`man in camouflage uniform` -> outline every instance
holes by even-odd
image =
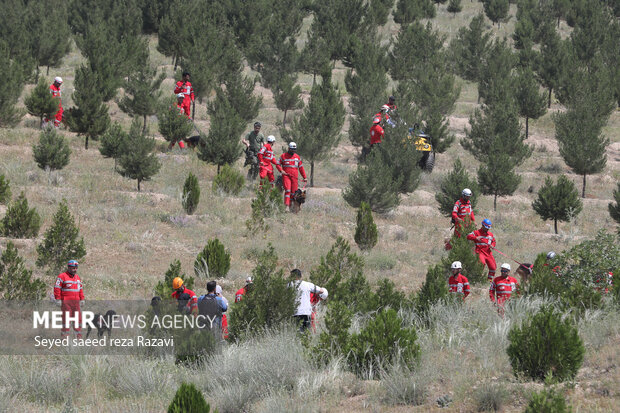
[[[261,126],[261,122],[254,122],[254,130],[248,133],[242,142],[246,147],[245,153],[246,155],[244,166],[251,165],[247,175],[248,180],[254,180],[257,178],[259,171],[259,165],[258,154],[265,140],[264,135],[260,132]]]

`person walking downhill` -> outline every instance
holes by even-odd
[[[452,275],[450,276],[448,281],[450,293],[461,294],[464,301],[470,293],[470,285],[467,278],[461,274],[462,269],[462,265],[460,261],[454,261],[451,265],[451,269]]]
[[[284,204],[289,208],[291,204],[291,194],[294,194],[298,187],[298,175],[301,173],[304,183],[308,182],[305,170],[303,166],[302,160],[298,154],[296,154],[297,146],[296,142],[290,142],[288,146],[288,151],[282,154],[276,166],[278,171],[282,173],[282,180],[285,193],[284,198]]]
[[[54,287],[54,297],[58,305],[60,305],[62,313],[62,320],[61,337],[68,337],[70,333],[70,326],[66,317],[68,316],[73,319],[77,314],[77,321],[73,326],[78,339],[82,339],[81,328],[81,307],[85,301],[82,281],[77,273],[78,261],[74,260],[69,260],[67,266],[67,271],[58,275]]]
[[[493,279],[490,285],[489,294],[491,302],[497,305],[499,314],[503,316],[504,314],[504,306],[506,301],[510,298],[513,293],[517,293],[519,285],[517,280],[514,277],[510,276],[511,266],[507,263],[503,263],[500,269],[501,275]]]
[[[489,231],[492,226],[490,219],[484,219],[481,228],[472,232],[467,235],[467,239],[475,242],[475,254],[477,254],[480,262],[488,267],[488,278],[490,282],[495,277],[496,267],[496,263],[492,251],[496,244],[496,241],[493,234]]]
[[[466,219],[470,220],[471,222],[475,222],[475,218],[470,199],[472,195],[472,191],[468,188],[462,190],[461,198],[456,201],[453,208],[452,215],[452,222],[454,225],[455,235],[460,238],[460,234],[459,230]]]

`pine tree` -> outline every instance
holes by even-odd
[[[525,117],[525,137],[528,138],[529,134],[529,119],[538,119],[546,113],[546,95],[539,93],[539,85],[534,76],[534,72],[529,68],[522,68],[515,80],[515,96],[519,111],[519,115]]]
[[[503,102],[497,102],[490,106],[485,106],[482,112],[478,110],[470,118],[471,129],[467,131],[465,139],[461,141],[461,145],[483,164],[478,171],[478,182],[484,195],[494,195],[494,209],[496,209],[497,197],[512,194],[516,189],[520,181],[520,177],[514,173],[514,169],[532,154],[532,148],[524,143],[525,137],[521,132],[516,108],[507,96]]]
[[[464,27],[460,28],[455,38],[450,44],[450,48],[452,52],[456,73],[465,79],[474,82],[478,82],[480,78],[483,63],[488,53],[488,49],[490,45],[491,33],[485,29],[484,22],[484,15],[480,14],[473,17],[468,27]]]
[[[29,114],[39,117],[41,126],[43,123],[43,117],[52,118],[58,110],[58,100],[52,97],[49,88],[48,83],[45,78],[41,78],[36,86],[29,95],[25,98],[24,103]]]
[[[192,215],[195,211],[198,205],[200,197],[200,188],[198,182],[198,178],[190,172],[184,184],[183,188],[182,201],[182,205],[184,209],[188,215]]]
[[[385,101],[385,97],[388,84],[386,57],[388,52],[386,46],[381,46],[377,36],[373,34],[362,38],[356,45],[351,61],[352,69],[348,70],[345,76],[345,83],[346,89],[350,96],[349,104],[352,113],[349,126],[349,139],[354,146],[361,147],[364,153],[369,147],[369,121]]]
[[[512,71],[518,61],[512,49],[508,44],[506,39],[494,41],[488,51],[488,55],[481,67],[478,89],[479,97],[483,99],[486,105],[491,105],[498,101],[502,101],[508,99],[513,99],[514,91],[513,78]]]
[[[616,203],[614,204],[610,202],[608,206],[609,213],[613,220],[620,224],[620,184],[619,182],[616,190],[614,190],[613,195]],[[0,176],[0,188],[3,187],[1,183],[2,181],[2,176]],[[0,189],[0,194],[2,193],[2,190]],[[2,200],[0,196],[0,204]]]
[[[198,254],[194,263],[194,271],[196,276],[208,279],[219,278],[224,278],[227,274],[230,268],[230,253],[218,239],[215,238],[208,241],[202,251]]]
[[[177,391],[167,411],[169,413],[210,413],[210,405],[205,400],[201,392],[197,389],[193,383],[187,383],[183,382]]]
[[[32,271],[26,268],[23,259],[19,256],[14,244],[9,240],[0,258],[0,298],[4,300],[39,300],[45,296],[46,284],[41,280],[37,279],[32,280]]]
[[[313,86],[316,82],[316,76],[331,67],[330,60],[331,53],[330,44],[327,39],[323,37],[319,31],[311,27],[308,31],[308,39],[304,47],[301,52],[299,63],[301,70],[305,73],[311,74],[313,77]]]
[[[54,128],[46,128],[40,135],[38,144],[32,146],[32,150],[35,161],[39,167],[44,170],[49,169],[50,171],[63,169],[67,164],[68,166],[71,151],[68,144],[63,136],[58,133]]]
[[[368,19],[372,21],[374,25],[379,26],[384,26],[387,22],[391,11],[394,5],[395,0],[371,0],[369,9],[370,11],[367,16]]]
[[[217,88],[216,93],[220,94],[222,99],[226,99],[228,103],[241,118],[246,123],[252,121],[258,116],[259,110],[262,104],[262,96],[258,96],[254,95],[254,91],[256,79],[252,79],[244,75],[243,70],[242,55],[234,47],[226,52],[228,61],[224,62],[222,68],[221,83],[225,86]],[[213,116],[212,111],[208,108],[210,116]]]
[[[544,220],[553,220],[555,233],[558,234],[557,224],[558,220],[567,222],[576,217],[582,210],[582,203],[579,198],[579,194],[573,182],[569,180],[566,176],[562,175],[558,179],[557,183],[554,184],[551,178],[547,177],[544,184],[539,191],[537,199],[532,204],[533,210]]]
[[[610,144],[610,140],[602,134],[602,128],[606,123],[609,115],[605,116],[606,109],[601,109],[601,105],[597,105],[599,96],[592,96],[585,87],[579,95],[574,98],[566,112],[554,114],[553,118],[556,128],[556,138],[558,142],[561,155],[566,163],[575,173],[583,176],[582,197],[585,197],[586,179],[587,175],[601,172],[606,166],[606,148]]]
[[[212,188],[214,192],[227,194],[236,196],[239,195],[245,184],[245,179],[242,173],[241,173],[236,169],[229,165],[224,165],[214,179],[212,184]]]
[[[314,186],[314,174],[315,162],[328,159],[330,153],[340,140],[340,131],[344,123],[345,109],[338,91],[331,81],[331,72],[322,73],[322,84],[315,84],[311,90],[310,99],[301,116],[293,120],[290,131],[281,130],[282,137],[288,142],[296,141],[299,155],[310,163],[310,187]]]
[[[182,0],[172,0],[169,7],[169,12],[163,15],[159,21],[157,50],[165,56],[172,57],[172,63],[176,72],[179,59],[185,56],[184,52],[189,42],[189,33],[190,25],[186,24],[186,20],[189,15],[187,8],[187,2]]]
[[[435,198],[439,205],[439,211],[445,216],[450,217],[455,203],[461,196],[463,189],[468,188],[472,191],[472,195],[470,199],[472,209],[475,209],[480,191],[477,182],[470,177],[462,163],[459,157],[454,162],[454,168],[441,180],[439,192],[435,193]]]
[[[15,107],[23,89],[25,71],[22,65],[11,58],[9,48],[3,38],[0,38],[0,76],[3,80],[0,84],[0,127],[12,127],[20,121],[23,115],[22,111]]]
[[[8,207],[5,215],[1,222],[0,228],[3,236],[15,238],[35,238],[38,234],[40,227],[40,217],[35,208],[30,209],[26,198],[23,191]]]
[[[123,131],[121,126],[118,122],[114,122],[106,131],[102,136],[99,148],[100,154],[106,158],[114,158],[114,171],[117,171],[117,162],[120,157],[127,149],[127,144],[128,134]]]
[[[447,7],[447,11],[451,13],[455,16],[456,14],[461,12],[462,10],[461,0],[449,0],[448,6]]]
[[[546,388],[538,392],[533,394],[524,412],[525,413],[569,413],[573,410],[568,406],[564,397],[561,393],[553,389]]]
[[[155,140],[146,136],[140,132],[140,127],[138,119],[134,119],[127,141],[127,146],[132,149],[125,152],[119,159],[119,168],[118,173],[125,177],[137,180],[137,187],[139,192],[141,189],[141,182],[150,180],[152,176],[156,175],[159,171],[161,164],[157,157],[153,152],[155,145]]]
[[[75,221],[69,210],[67,200],[63,198],[56,213],[53,218],[52,226],[47,229],[45,233],[43,242],[36,247],[37,257],[36,263],[37,267],[42,268],[47,267],[47,271],[48,275],[53,275],[58,273],[66,264],[69,259],[81,260],[86,254],[85,246],[83,237],[79,238],[79,228],[76,226]]]
[[[49,75],[49,67],[59,67],[63,57],[71,50],[71,32],[68,23],[68,15],[67,2],[60,0],[49,0],[45,2],[36,2],[28,5],[27,23],[25,25],[29,28],[30,52],[36,62],[36,80],[38,80],[39,70],[39,66],[47,66],[47,75]]]
[[[354,238],[356,243],[361,250],[370,250],[377,244],[377,228],[372,216],[372,213],[369,205],[365,202],[361,202],[360,208],[357,213],[356,228]]]
[[[1,175],[0,176],[0,204],[4,204],[6,205],[9,201],[10,203],[12,193],[10,187],[10,182],[3,174]]]
[[[452,262],[456,261],[460,261],[462,265],[462,272],[468,279],[470,283],[482,283],[488,285],[488,280],[482,264],[479,260],[477,255],[472,254],[472,249],[471,242],[467,240],[466,235],[476,230],[476,226],[474,222],[470,222],[466,218],[459,231],[461,235],[460,238],[455,231],[452,236],[449,242],[451,248],[448,253],[448,256],[443,258],[440,264],[441,268],[450,268]]]
[[[217,165],[217,169],[218,175],[223,165],[231,165],[241,156],[242,152],[241,144],[239,138],[242,135],[246,122],[232,105],[225,92],[221,88],[217,88],[215,99],[209,103],[207,108],[210,116],[211,125],[207,136],[201,135],[201,139],[206,143],[199,147],[198,158],[206,162]]]
[[[176,105],[176,100],[172,98],[161,100],[158,113],[158,128],[164,139],[170,143],[170,147],[188,137],[192,131],[193,125],[184,114],[180,113]]]
[[[426,315],[430,309],[431,306],[448,297],[449,291],[448,292],[447,274],[447,270],[440,264],[429,267],[427,272],[425,281],[415,297],[415,310],[418,315]]]
[[[284,112],[282,123],[282,128],[286,129],[286,122],[287,112],[290,110],[295,110],[303,108],[304,103],[300,96],[301,92],[301,87],[295,84],[296,79],[296,75],[285,75],[280,79],[272,90],[274,95],[274,100],[277,108]]]
[[[484,11],[486,15],[493,23],[493,24],[497,23],[499,29],[502,21],[507,21],[508,14],[509,10],[509,0],[483,0]]]
[[[76,107],[73,107],[67,112],[66,121],[71,130],[81,135],[85,136],[85,149],[88,149],[89,138],[95,140],[106,131],[110,122],[107,106],[103,102],[103,98],[97,89],[98,85],[97,77],[100,75],[90,70],[87,66],[82,65],[76,70],[75,83],[75,91],[72,96]]]
[[[420,176],[422,172],[421,165],[422,153],[416,150],[414,145],[408,143],[405,137],[407,128],[404,124],[400,124],[393,128],[388,128],[384,140],[376,152],[381,158],[383,163],[390,168],[392,176],[391,182],[398,182],[398,191],[403,194],[411,193],[416,190],[420,182]]]
[[[160,97],[162,93],[160,87],[166,75],[163,71],[157,76],[157,69],[151,66],[150,61],[147,59],[138,69],[130,74],[128,78],[123,84],[125,94],[118,104],[120,109],[131,117],[138,116],[143,116],[143,133],[146,133],[147,117],[156,114],[158,107]]]
[[[435,5],[433,4],[431,0],[398,0],[396,4],[396,10],[394,14],[394,20],[395,22],[404,26],[423,19],[431,19],[435,17],[436,13]]]
[[[143,20],[142,33],[149,34],[157,33],[159,29],[159,23],[162,18],[170,14],[170,6],[173,0],[138,0],[139,7],[142,11],[142,22]]]
[[[560,37],[554,29],[550,30],[546,30],[544,36],[541,40],[540,53],[535,65],[537,75],[541,80],[541,84],[548,89],[548,107],[551,107],[551,95],[553,90],[558,87],[561,79],[563,69],[568,63],[568,56],[564,44]]]
[[[350,206],[357,208],[364,202],[368,203],[372,211],[380,213],[388,212],[399,205],[399,190],[402,180],[394,181],[391,169],[389,165],[385,164],[380,154],[373,152],[368,156],[365,164],[359,164],[356,171],[349,176],[349,185],[343,192],[343,197]]]
[[[432,64],[436,64],[437,55],[441,55],[445,38],[438,31],[434,31],[430,22],[425,25],[417,21],[404,27],[399,33],[389,54],[390,67],[389,68],[392,79],[397,81],[408,80],[416,81]]]
[[[173,294],[172,283],[175,277],[180,277],[184,282],[185,287],[189,289],[193,289],[195,281],[193,277],[188,277],[182,272],[180,260],[176,259],[170,263],[169,267],[164,275],[164,280],[158,282],[154,290],[155,295],[160,297],[163,299],[170,299],[172,292]]]

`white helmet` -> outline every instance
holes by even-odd
[[[54,78],[54,81],[61,84],[63,83],[63,81],[61,77],[58,76]]]
[[[327,299],[328,297],[328,290],[325,288],[323,288],[323,293],[319,294],[319,297],[323,300]]]
[[[271,143],[275,142],[276,138],[275,140],[275,136],[271,135],[270,134],[267,138],[267,142]]]
[[[290,142],[288,146],[290,150],[291,149],[297,149],[297,144],[294,142]]]
[[[506,263],[504,263],[501,265],[501,269],[510,271],[511,269],[511,268],[510,264]]]
[[[471,197],[472,195],[472,191],[468,188],[464,188],[462,192],[462,196],[467,197]]]
[[[385,113],[387,113],[390,109],[390,107],[386,104],[385,104],[381,107],[381,111]]]
[[[556,257],[556,253],[554,251],[550,251],[547,255],[546,258],[549,259],[554,259]]]
[[[451,269],[462,269],[462,265],[460,261],[454,261],[451,265]]]
[[[245,284],[253,283],[253,278],[250,276],[248,276],[245,281],[247,283]]]
[[[178,98],[183,98],[186,96],[182,93],[180,93],[175,96]]]

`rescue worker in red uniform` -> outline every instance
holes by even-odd
[[[479,261],[488,267],[488,278],[490,282],[495,277],[496,267],[496,263],[491,249],[496,246],[496,241],[493,235],[489,230],[492,225],[490,219],[483,219],[482,226],[479,230],[476,230],[467,235],[467,239],[475,242],[475,254],[478,254]]]
[[[460,199],[455,202],[452,213],[452,222],[455,227],[455,234],[458,238],[461,235],[459,231],[461,224],[468,216],[471,222],[475,222],[475,218],[470,199],[472,195],[472,191],[466,187],[462,192]]]
[[[392,127],[396,127],[396,124],[391,118],[389,114],[390,108],[387,104],[386,104],[381,107],[381,108],[380,112],[376,113],[373,118],[379,117],[381,119],[385,121],[385,123],[386,123]]]
[[[54,288],[54,297],[57,303],[61,306],[62,316],[62,320],[61,337],[68,337],[70,333],[70,328],[72,323],[78,339],[82,339],[81,328],[81,311],[80,306],[84,304],[84,299],[83,286],[80,278],[77,273],[78,263],[76,260],[69,260],[67,267],[67,271],[59,274],[56,280]],[[71,323],[65,321],[67,316],[72,318]],[[77,315],[77,323],[73,322]]]
[[[274,155],[272,145],[275,141],[275,136],[269,135],[267,138],[267,142],[259,151],[257,155],[259,162],[259,176],[261,181],[260,185],[262,188],[262,180],[267,178],[273,187],[274,180],[273,165],[278,165]]]
[[[296,153],[297,146],[295,142],[290,142],[288,152],[282,154],[276,167],[283,175],[283,186],[285,191],[284,202],[287,207],[290,206],[291,200],[291,194],[295,192],[298,188],[298,172],[300,172],[303,178],[305,184],[307,181],[307,177],[302,163],[302,159]]]
[[[381,125],[381,117],[376,116],[373,120],[373,124],[370,130],[370,145],[371,149],[376,145],[381,143],[385,133]]]
[[[452,276],[450,276],[448,281],[449,287],[449,292],[463,295],[463,301],[470,293],[470,286],[468,280],[465,276],[461,274],[462,266],[461,261],[456,261],[451,264],[451,268]]]
[[[512,294],[518,292],[518,281],[510,275],[511,266],[507,263],[503,263],[501,266],[501,275],[493,279],[490,285],[489,294],[491,301],[498,306],[498,311],[502,316],[504,313],[504,303],[510,298]]]
[[[174,291],[171,296],[178,301],[179,305],[179,309],[181,309],[185,312],[191,314],[195,316],[198,315],[198,299],[196,293],[189,289],[185,287],[183,281],[180,277],[173,278],[172,287]]]
[[[62,106],[61,97],[61,91],[60,89],[63,82],[62,77],[55,77],[53,82],[49,88],[51,93],[53,97],[58,99],[58,110],[55,116],[54,121],[54,125],[56,128],[60,127],[62,120],[64,111]],[[46,121],[50,121],[47,118]]]
[[[191,118],[190,114],[191,112],[191,105],[195,98],[193,88],[190,82],[190,73],[186,71],[182,75],[182,80],[178,81],[175,86],[174,92],[177,96],[182,93],[184,95],[184,99],[183,103],[185,114]]]
[[[252,277],[248,276],[246,279],[246,283],[244,287],[241,288],[236,292],[235,297],[235,303],[236,303],[240,302],[245,294],[251,289],[253,285],[253,281]]]

